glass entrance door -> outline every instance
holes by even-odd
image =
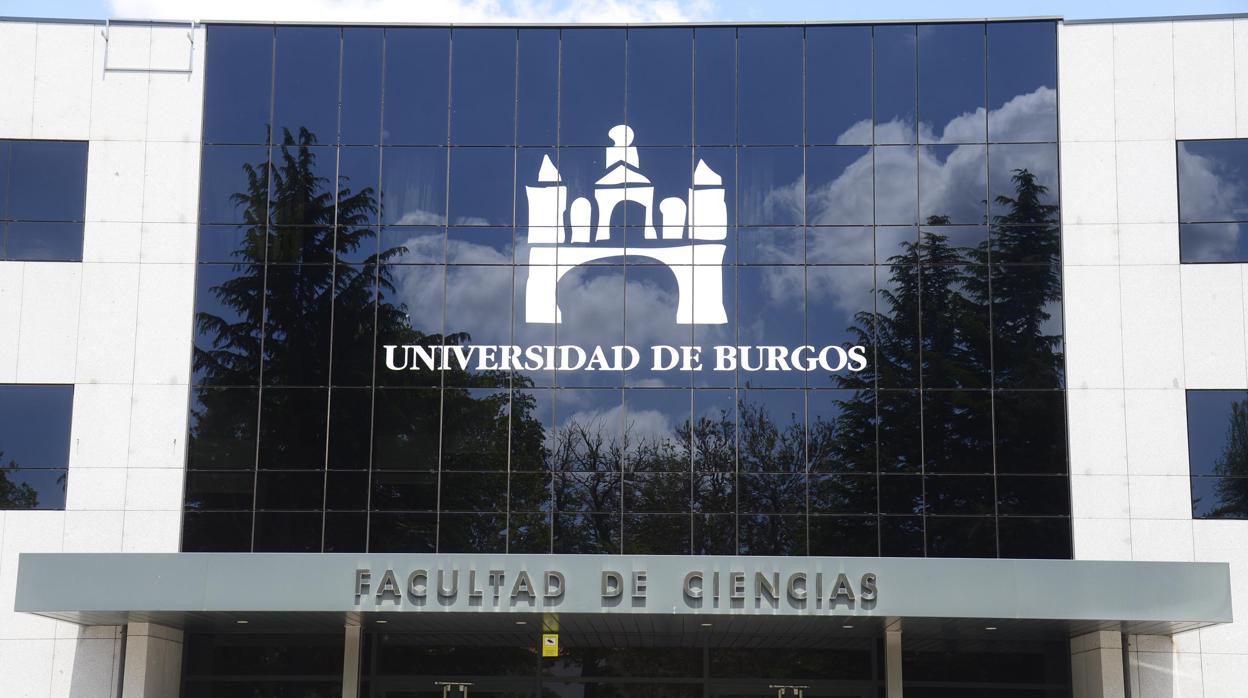
[[[855,682],[840,681],[832,683],[802,680],[790,682],[778,681],[774,679],[745,680],[739,679],[729,682],[708,682],[706,695],[711,698],[877,698],[879,690],[875,684],[863,681],[861,686],[855,686]]]

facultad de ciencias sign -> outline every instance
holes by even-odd
[[[852,610],[859,606],[869,610],[878,597],[878,577],[871,571],[854,578],[846,573],[793,571],[785,572],[737,569],[725,570],[689,570],[681,579],[667,574],[660,580],[652,580],[648,571],[602,570],[593,580],[579,574],[571,579],[562,571],[546,569],[539,572],[449,568],[433,569],[416,568],[408,571],[356,569],[354,586],[355,606],[371,606],[380,610],[410,608],[415,609],[428,604],[511,610],[558,610],[569,592],[569,585],[596,584],[596,598],[603,609],[627,604],[635,609],[645,609],[655,583],[679,585],[680,595],[687,609],[777,608],[781,603],[795,610]],[[663,594],[665,599],[675,598],[675,594]],[[655,611],[674,610],[655,607]]]

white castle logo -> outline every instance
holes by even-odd
[[[529,276],[527,281],[525,315],[527,323],[561,323],[561,315],[556,298],[557,285],[564,274],[579,265],[610,257],[645,256],[661,262],[674,273],[679,297],[674,320],[679,324],[724,324],[728,321],[723,301],[723,260],[726,248],[727,212],[722,178],[700,159],[696,164],[687,201],[672,196],[659,202],[660,223],[657,229],[654,220],[654,186],[641,172],[632,128],[620,124],[608,131],[613,145],[606,148],[605,173],[595,184],[594,202],[580,196],[567,205],[567,188],[547,155],[538,172],[538,186],[526,186],[528,209]],[[628,201],[644,207],[644,237],[654,245],[626,248],[623,241],[611,242],[611,215],[616,206]]]

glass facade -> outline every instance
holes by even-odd
[[[1186,263],[1213,262],[1248,262],[1248,139],[1178,140],[1177,149],[1181,262]]]
[[[1187,395],[1187,410],[1189,461],[1193,518],[1220,519],[1248,519],[1248,390],[1188,390]]]
[[[85,212],[88,143],[83,141],[15,140],[0,139],[0,260],[25,261],[82,261]]]
[[[1057,154],[1055,22],[920,25],[601,28],[422,28],[209,26],[193,371],[183,550],[1070,557],[1071,553],[1064,400]],[[480,362],[481,352],[545,346],[570,355],[634,346],[642,360],[613,370],[585,370],[558,360]],[[701,348],[703,368],[664,368],[650,359],[656,346]],[[863,365],[798,359],[798,346],[837,356],[861,347]],[[417,349],[452,357],[437,370],[416,370]]]
[[[0,384],[0,510],[31,509],[64,509],[69,461],[71,421],[74,389],[73,385],[34,385]]]
[[[868,637],[811,637],[798,646],[759,647],[724,644],[708,633],[705,637],[648,636],[612,647],[589,637],[574,637],[557,657],[540,657],[535,637],[518,631],[484,635],[370,632],[363,636],[360,695],[370,698],[436,698],[444,694],[436,682],[467,683],[473,697],[501,698],[610,696],[614,697],[679,698],[776,696],[776,685],[801,686],[809,697],[876,698],[884,693],[884,642]],[[324,669],[341,661],[342,635],[296,634],[188,634],[185,646],[182,695],[192,698],[212,696],[315,696],[323,698],[340,695],[341,677]],[[954,637],[915,642],[915,649],[904,652],[906,695],[924,698],[1068,698],[1071,694],[1069,642],[1063,640],[989,641]]]

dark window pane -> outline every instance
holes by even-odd
[[[385,148],[381,159],[383,163],[381,190],[382,223],[404,225],[440,225],[445,223],[446,200],[447,150],[443,148]]]
[[[369,517],[369,552],[431,553],[436,551],[436,534],[437,518],[435,514],[406,513],[371,513]]]
[[[383,40],[383,29],[371,27],[347,27],[342,30],[342,66],[340,142],[344,144],[379,144],[381,137],[381,103]]]
[[[985,223],[988,170],[986,147],[982,145],[962,145],[958,146],[924,146],[919,148],[919,221],[928,225],[981,224]]]
[[[1000,548],[999,557],[1006,558],[1069,559],[1073,557],[1072,544],[1071,519],[1064,517],[1058,518],[1000,518],[999,523]]]
[[[67,481],[67,469],[27,469],[14,467],[10,464],[0,464],[0,510],[64,510]]]
[[[451,142],[455,144],[488,145],[509,145],[515,140],[516,80],[516,29],[460,28],[454,30],[452,40],[452,61]]]
[[[517,137],[519,145],[557,145],[557,120],[559,72],[560,32],[556,29],[520,29],[519,34],[519,57],[517,93]]]
[[[801,473],[740,473],[737,480],[738,495],[737,512],[744,514],[764,513],[806,514],[807,476]]]
[[[1004,516],[1069,516],[1071,512],[1069,479],[1065,477],[1041,476],[1003,476],[998,477],[997,486],[997,494],[999,513]]]
[[[911,557],[921,557],[925,556],[924,535],[924,518],[916,516],[883,516],[879,518],[880,534],[880,556]]]
[[[182,544],[181,548],[182,552],[251,552],[251,533],[253,513],[249,512],[184,512],[183,519]]]
[[[335,27],[280,26],[276,30],[274,81],[274,141],[278,141],[286,132],[298,137],[305,128],[320,143],[337,143],[341,30]]]
[[[811,475],[809,484],[810,514],[875,514],[877,510],[877,478],[875,474],[861,475]]]
[[[991,473],[993,469],[992,454],[992,404],[988,391],[924,391],[923,401],[924,453],[925,468],[927,473]]]
[[[437,511],[438,475],[434,473],[404,472],[388,472],[374,471],[372,476],[370,509],[377,510]]]
[[[871,149],[864,147],[819,147],[806,149],[806,221],[808,225],[870,225],[874,220],[872,207],[873,187],[873,166]]]
[[[74,262],[82,260],[84,229],[83,223],[43,222],[11,222],[0,224],[8,229],[4,241],[4,259],[19,261],[59,261]]]
[[[68,468],[71,421],[74,390],[73,385],[0,385],[0,463],[5,467],[38,468]]]
[[[330,512],[325,515],[323,552],[350,553],[361,553],[367,551],[367,514],[363,512]]]
[[[366,388],[336,388],[331,391],[329,418],[328,468],[333,469],[356,470],[367,470],[369,463],[373,392]]]
[[[343,650],[343,638],[338,634],[317,634],[309,632],[287,635],[253,633],[187,634],[185,658],[186,676],[200,678],[223,676],[267,676],[271,680],[282,677],[334,674],[326,668],[340,660]],[[294,695],[325,695],[319,691],[304,693],[301,687]],[[253,696],[250,689],[244,695]],[[283,679],[282,684],[293,683]]]
[[[441,492],[438,502],[438,508],[443,512],[505,512],[507,508],[507,494],[508,478],[505,472],[455,472],[443,470],[439,482]]]
[[[450,193],[448,222],[454,226],[497,225],[511,225],[513,206],[512,195],[515,190],[513,176],[515,163],[514,150],[509,148],[454,148],[450,154]]]
[[[991,515],[995,513],[994,492],[994,478],[990,475],[974,476],[934,475],[924,477],[926,513],[940,515]]]
[[[373,380],[375,345],[377,267],[372,265],[362,266],[339,264],[334,269],[335,294],[333,301],[333,338],[331,376],[331,384],[349,386],[369,386]]]
[[[624,507],[626,511],[634,513],[677,513],[690,511],[690,475],[686,472],[644,472],[629,475],[624,482]]]
[[[607,131],[617,125],[625,123],[624,103],[625,95],[625,31],[621,29],[592,28],[564,29],[562,35],[562,61],[560,103],[560,144],[565,145],[610,145]]]
[[[1190,474],[1194,478],[1207,476],[1248,477],[1248,450],[1244,450],[1243,436],[1248,435],[1248,392],[1240,390],[1190,390],[1186,392],[1187,404],[1187,426]]]
[[[869,26],[812,27],[806,30],[806,118],[807,142],[814,144],[870,144],[872,140],[871,128],[872,96],[871,76],[872,30]]]
[[[878,530],[877,518],[873,516],[810,516],[810,554],[830,556],[858,556],[873,557],[879,555]]]
[[[1044,474],[1067,474],[1065,396],[1063,391],[995,391],[994,396],[997,471],[1001,473]]]
[[[921,410],[919,393],[915,391],[881,390],[879,394],[878,421],[879,465],[881,472],[918,472],[922,466]]]
[[[921,319],[922,341],[922,368],[924,387],[941,388],[985,388],[989,385],[991,365],[989,330],[990,326],[989,309],[983,297],[987,289],[988,268],[982,265],[968,266],[949,264],[933,264],[921,270],[922,308]],[[948,237],[935,229],[927,229],[922,232],[929,259],[950,259],[954,254],[948,243]]]
[[[385,29],[385,71],[384,86],[383,143],[389,145],[434,145],[447,143],[450,31],[446,29],[424,28],[392,28]]]
[[[82,141],[37,141],[9,140],[7,210],[3,214],[6,220],[21,221],[84,221],[88,144]]]
[[[1057,140],[1057,41],[1056,22],[1002,22],[987,24],[988,134],[991,142],[1052,141]]]
[[[439,535],[438,552],[443,553],[502,553],[506,551],[506,539],[507,533],[506,518],[504,514],[444,514],[439,518]]]
[[[267,269],[265,304],[263,383],[270,385],[313,386],[327,385],[331,337],[329,323],[333,306],[332,266],[304,264],[288,266],[270,265]]]
[[[736,99],[737,95],[737,48],[736,29],[700,27],[695,29],[695,119],[694,132],[695,142],[699,144],[727,145],[737,143]]]
[[[215,25],[208,28],[207,43],[212,47],[205,54],[204,143],[267,143],[269,134],[271,101],[274,28],[269,26],[233,26]]]
[[[199,216],[200,223],[244,223],[261,226],[268,221],[268,197],[269,191],[268,150],[260,146],[204,146],[202,153]]]
[[[619,514],[555,513],[553,520],[553,553],[558,554],[619,554],[621,550],[620,543],[620,530],[621,520]]]
[[[996,557],[996,519],[992,517],[926,517],[927,549],[928,557],[969,557],[973,558]]]
[[[508,542],[508,552],[514,554],[545,554],[550,552],[551,546],[551,514],[520,514],[512,513],[509,517]]]
[[[1192,518],[1211,519],[1248,519],[1248,477],[1191,477]]]
[[[336,161],[336,149],[332,146],[320,146],[309,134],[301,133],[298,137],[282,134],[282,140],[270,150],[271,165],[270,170],[269,219],[270,225],[291,226],[331,226],[334,221],[334,188]],[[250,222],[249,216],[243,219]]]
[[[934,24],[919,26],[918,33],[919,134],[921,142],[944,143],[977,143],[986,140],[985,108],[985,24]]]
[[[1060,389],[1064,383],[1064,337],[1062,325],[1061,282],[1058,266],[1054,265],[1018,265],[994,267],[992,275],[992,294],[994,383],[999,387],[1049,389]],[[1019,237],[1033,233],[1044,235],[1043,231],[1017,230]]]
[[[806,393],[808,434],[807,456],[809,472],[872,472],[876,470],[876,402],[874,390],[811,390]]]
[[[807,554],[807,517],[798,515],[742,515],[738,517],[738,555],[775,555],[790,556]]]
[[[741,392],[738,420],[738,451],[741,472],[804,473],[805,402],[803,392],[796,390],[751,390]]]
[[[621,478],[619,472],[559,472],[554,475],[554,508],[558,511],[568,512],[607,513],[616,514],[622,506],[621,491]]]
[[[255,473],[250,471],[234,472],[191,472],[186,473],[185,504],[186,509],[240,511],[250,511],[253,507],[254,499]]]
[[[377,469],[437,470],[440,404],[440,395],[437,389],[384,388],[376,390],[373,438],[373,467]]]
[[[254,552],[320,552],[322,535],[323,515],[318,512],[256,512]]]
[[[254,468],[256,460],[256,437],[259,391],[255,388],[199,388],[191,391],[190,415],[187,466],[188,470],[203,469],[237,470]]]
[[[445,260],[446,235],[442,226],[413,226],[403,225],[382,227],[380,233],[380,261],[385,265],[402,264],[443,264]]]
[[[804,238],[802,228],[794,226],[766,228],[739,228],[735,231],[737,240],[737,262],[742,265],[775,264],[801,265],[804,258],[803,250]]]
[[[874,139],[875,143],[902,144],[915,143],[916,134],[916,28],[911,25],[884,25],[874,27],[875,48],[874,97],[875,128]]]
[[[625,429],[628,469],[636,473],[688,473],[690,466],[690,439],[691,395],[687,390],[671,389],[631,389],[624,392]],[[679,491],[669,493],[673,497],[684,497],[686,504],[675,511],[687,511],[688,480],[685,480],[683,496]]]
[[[740,89],[738,103],[740,115],[740,144],[803,144],[803,63],[804,33],[801,27],[751,27],[738,29]]]
[[[735,555],[737,548],[736,521],[737,517],[731,514],[715,514],[711,515],[695,515],[693,525],[692,553],[699,555]]]
[[[359,511],[367,508],[369,489],[369,474],[364,472],[354,472],[332,471],[326,474],[325,497],[325,508],[329,510],[350,511]]]
[[[688,555],[690,549],[691,519],[688,514],[626,514],[624,518],[623,555]]]
[[[259,429],[259,467],[277,469],[323,469],[325,465],[325,439],[327,400],[327,391],[323,389],[266,387],[261,393],[261,405]]]
[[[1206,223],[1204,224],[1180,224],[1179,229],[1181,263],[1214,262],[1235,262],[1248,261],[1248,223]]]
[[[509,476],[509,509],[513,512],[547,512],[552,510],[552,475],[547,472],[520,472],[512,471]]]
[[[256,510],[318,510],[324,507],[325,495],[325,471],[314,471],[270,472],[262,471],[257,474],[256,485]]]
[[[627,123],[644,142],[652,144],[675,145],[691,143],[693,123],[692,115],[693,79],[693,33],[691,29],[663,28],[629,29],[628,36],[628,64]]]
[[[258,226],[234,225],[203,225],[198,228],[197,260],[202,263],[237,263],[243,261],[263,261],[265,240],[263,228]]]
[[[880,512],[884,514],[920,514],[924,512],[924,487],[923,478],[918,475],[896,475],[882,474],[879,478],[879,500]]]
[[[729,514],[735,512],[737,508],[737,475],[733,472],[697,472],[692,477],[693,493],[692,507],[694,511],[704,513]],[[724,453],[722,459],[726,464],[720,467],[733,467],[731,453]]]

